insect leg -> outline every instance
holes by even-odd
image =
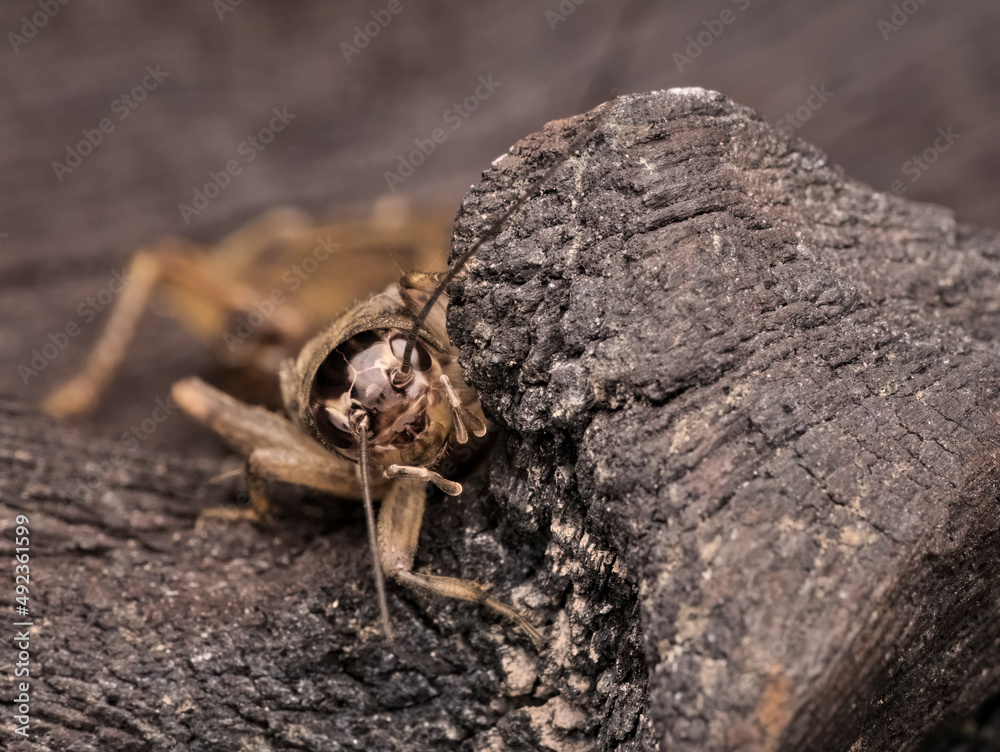
[[[408,466],[393,464],[384,469],[384,473],[387,478],[406,478],[418,480],[422,482],[431,482],[448,495],[456,496],[462,493],[462,487],[459,483],[446,479],[438,473],[425,467],[419,466]]]
[[[308,232],[314,225],[306,213],[290,207],[283,207],[270,210],[243,225],[223,238],[214,248],[213,256],[228,266],[237,268],[257,263],[260,256],[268,250],[274,243],[295,238]]]
[[[209,385],[195,376],[175,383],[170,395],[185,412],[216,433],[236,451],[246,457],[256,450],[265,448],[294,449],[305,443],[307,437],[283,416],[260,407],[248,405]],[[313,442],[314,448],[307,445],[304,451],[323,456],[323,449]]]
[[[87,362],[80,373],[51,392],[42,403],[42,408],[52,416],[65,416],[87,412],[95,407],[100,396],[118,368],[128,345],[132,339],[137,325],[161,276],[161,268],[154,253],[140,251],[132,258],[126,275],[128,279],[112,312],[103,334],[94,347]]]
[[[75,377],[53,390],[42,403],[43,410],[53,415],[62,416],[84,413],[95,408],[100,397],[116,373],[133,338],[138,324],[158,288],[164,287],[179,300],[178,314],[188,328],[210,344],[217,344],[229,323],[231,314],[252,310],[254,303],[263,297],[254,289],[230,279],[220,279],[218,270],[198,246],[178,239],[164,239],[145,250],[138,251],[129,263],[125,284],[105,327],[81,372]],[[270,213],[227,238],[218,248],[229,257],[249,246],[252,253],[258,253],[267,243],[288,233],[292,221],[289,211]],[[306,323],[292,307],[284,306],[272,315],[268,323],[288,341],[297,344],[305,334]]]
[[[486,435],[487,429],[481,408],[477,399],[473,409],[481,415],[476,415],[473,410],[467,409],[463,401],[454,388],[447,374],[442,373],[439,379],[445,390],[447,398],[453,411],[457,443],[467,443],[469,429],[475,436],[480,438]]]
[[[456,578],[416,573],[412,570],[425,503],[426,488],[423,482],[413,479],[400,479],[389,491],[383,500],[378,521],[378,534],[379,550],[385,574],[400,583],[420,592],[460,599],[485,605],[514,622],[532,641],[539,650],[545,642],[538,630],[520,613],[512,607],[491,597],[476,583]]]
[[[260,407],[251,406],[237,400],[196,378],[191,378],[176,383],[171,395],[183,410],[215,432],[241,454],[247,456],[247,480],[251,501],[250,509],[223,508],[206,510],[201,516],[199,524],[207,518],[260,521],[268,518],[270,507],[265,494],[267,478],[317,489],[344,498],[358,499],[361,495],[354,464],[326,451],[284,417]],[[384,481],[374,489],[378,493],[385,491]]]
[[[250,508],[230,507],[220,507],[204,510],[199,516],[196,529],[201,527],[209,519],[266,523],[271,521],[272,508],[266,493],[268,480],[276,480],[308,487],[342,497],[354,497],[359,494],[352,466],[341,467],[332,455],[322,456],[307,452],[284,449],[262,448],[253,451],[247,459],[246,470],[246,480],[250,498]]]

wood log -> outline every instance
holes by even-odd
[[[968,711],[1000,686],[998,558],[998,335],[1000,331],[1000,240],[994,232],[956,224],[951,211],[882,194],[846,177],[820,150],[784,134],[720,95],[693,88],[618,99],[589,142],[475,259],[449,318],[487,412],[506,428],[505,461],[494,464],[491,485],[508,517],[545,531],[586,562],[584,541],[613,551],[639,589],[648,680],[649,715],[662,750],[912,750],[945,716]],[[565,148],[584,119],[555,123],[514,147],[468,196],[456,233],[468,243]],[[586,629],[587,610],[565,610],[572,632]],[[576,644],[573,661],[593,661],[586,642]]]

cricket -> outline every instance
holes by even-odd
[[[390,647],[397,653],[386,593],[386,578],[425,595],[450,597],[486,606],[515,625],[540,651],[546,644],[541,632],[518,608],[493,597],[477,582],[412,571],[430,483],[452,497],[462,493],[462,485],[436,472],[451,450],[487,433],[488,422],[475,391],[468,386],[446,328],[448,288],[482,246],[495,238],[512,215],[544,188],[558,168],[581,149],[611,107],[606,103],[582,120],[569,146],[444,272],[434,270],[448,244],[450,221],[442,213],[412,217],[398,205],[376,207],[371,218],[321,227],[293,208],[272,210],[207,250],[185,240],[165,239],[135,253],[128,267],[129,279],[86,363],[77,375],[54,390],[42,404],[51,415],[69,416],[93,411],[115,376],[143,314],[157,295],[168,296],[181,323],[215,349],[223,366],[240,374],[240,395],[232,395],[192,376],[173,385],[172,397],[183,410],[243,456],[250,507],[206,509],[199,518],[268,524],[273,515],[266,484],[273,479],[363,503],[383,633]],[[374,249],[387,250],[396,262],[420,271],[399,272],[369,262]]]

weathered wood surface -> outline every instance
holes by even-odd
[[[641,724],[645,678],[634,590],[616,569],[613,557],[589,546],[583,559],[573,543],[543,535],[516,536],[484,494],[482,479],[469,479],[464,497],[431,502],[416,566],[480,580],[530,606],[537,619],[550,621],[551,646],[541,658],[515,630],[469,604],[423,599],[393,588],[389,600],[400,647],[434,665],[432,674],[399,661],[381,636],[363,520],[353,506],[337,507],[328,521],[298,513],[267,533],[248,526],[193,528],[197,513],[207,506],[240,502],[239,490],[208,482],[225,467],[216,460],[181,459],[156,453],[121,453],[118,443],[95,440],[7,401],[0,406],[0,518],[6,524],[20,514],[29,516],[31,537],[30,743],[15,742],[6,748],[22,750],[292,750],[592,749],[596,741],[610,749],[647,750],[650,728]],[[11,530],[5,527],[0,556],[13,556]],[[11,716],[4,714],[5,745],[14,737]],[[570,630],[570,618],[586,614],[585,628]]]
[[[574,539],[609,540],[638,585],[650,679],[649,714],[665,750],[913,749],[946,714],[967,711],[1000,686],[999,429],[996,406],[1000,381],[1000,236],[956,223],[950,211],[877,193],[845,176],[820,150],[783,136],[748,110],[700,89],[620,99],[583,155],[571,161],[478,258],[450,319],[487,410],[509,429],[504,462],[494,463],[492,487],[509,516]],[[567,144],[564,122],[522,142],[472,191],[459,218],[458,237],[471,238]]]

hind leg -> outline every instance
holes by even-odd
[[[212,345],[220,341],[233,315],[250,310],[263,296],[256,290],[222,275],[217,264],[211,264],[201,248],[180,239],[165,239],[135,254],[127,267],[126,280],[103,331],[79,373],[52,391],[41,404],[45,411],[58,417],[91,412],[118,371],[138,326],[154,295],[161,289],[171,292],[179,304],[178,316],[190,330]],[[275,210],[252,222],[223,241],[216,250],[226,254],[229,266],[250,264],[256,254],[262,253],[274,239],[284,237],[304,221],[299,214],[288,210]],[[285,306],[271,317],[269,323],[281,337],[291,342],[298,342],[303,337],[305,325],[300,315],[291,307]]]

